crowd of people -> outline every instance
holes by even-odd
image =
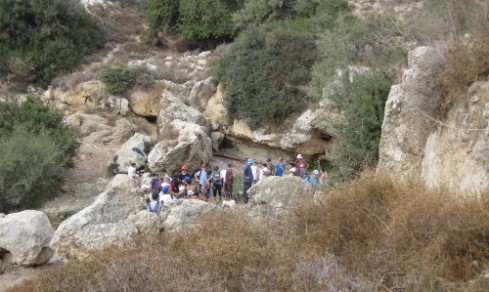
[[[241,171],[243,178],[243,190],[242,195],[236,194],[233,197],[233,186],[235,179],[235,163],[230,161],[227,165],[227,169],[220,169],[219,166],[215,166],[209,170],[207,164],[203,162],[200,165],[200,169],[191,174],[188,171],[187,166],[183,165],[179,174],[170,177],[165,168],[161,169],[159,173],[150,173],[150,182],[143,182],[143,172],[138,172],[135,163],[131,163],[128,169],[128,175],[134,185],[140,188],[147,203],[148,210],[152,212],[159,213],[162,206],[172,200],[185,199],[203,200],[207,202],[213,202],[220,203],[223,208],[233,208],[236,204],[236,200],[241,200],[246,204],[249,198],[248,193],[249,188],[254,184],[271,176],[283,176],[287,175],[300,177],[310,183],[314,189],[327,180],[327,174],[324,170],[315,169],[309,172],[309,165],[302,155],[298,154],[295,160],[285,164],[283,157],[278,159],[275,165],[269,157],[264,164],[260,164],[255,160],[250,158],[245,160],[246,162]]]

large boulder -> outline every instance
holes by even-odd
[[[128,135],[130,138],[139,127],[127,118],[122,118],[118,116],[112,116],[104,117],[94,114],[75,113],[75,114],[69,116],[63,121],[80,134],[81,137],[89,137],[89,140],[97,144],[107,144],[114,143],[120,145],[120,142],[127,140]]]
[[[132,111],[138,115],[149,117],[157,117],[159,113],[160,105],[160,97],[166,87],[163,83],[157,83],[152,87],[145,90],[138,88],[130,91],[128,98],[131,106]]]
[[[131,240],[136,236],[150,234],[159,234],[161,227],[160,221],[157,215],[147,211],[139,190],[132,186],[127,175],[120,174],[114,177],[104,191],[99,195],[94,203],[62,222],[55,233],[50,246],[55,249],[58,254],[66,258],[84,258],[90,250],[101,249],[115,245],[119,245]]]
[[[160,142],[156,144],[148,156],[148,165],[151,170],[155,171],[163,167],[165,167],[171,171],[178,172],[181,165],[186,164],[191,169],[198,169],[200,161],[209,162],[212,157],[212,151],[211,140],[207,133],[207,129],[196,124],[178,120],[174,120],[161,129],[160,136]]]
[[[0,219],[0,249],[3,249],[11,253],[12,263],[24,266],[32,266],[41,265],[47,262],[53,256],[54,252],[49,246],[52,236],[53,238],[54,231],[48,218],[43,212],[31,210],[10,214]]]
[[[205,223],[206,218],[215,214],[220,209],[215,205],[199,200],[177,200],[170,203],[168,208],[164,209],[161,215],[163,222],[163,227],[165,231],[178,231],[186,229],[200,223]]]
[[[209,78],[196,82],[192,88],[188,97],[188,100],[191,105],[196,108],[200,111],[202,111],[206,108],[208,104],[210,99],[216,94],[217,88],[217,81],[212,77],[207,77]]]
[[[224,96],[222,90],[222,85],[219,85],[216,90],[215,94],[208,100],[207,105],[203,113],[206,118],[212,123],[223,124],[227,121],[227,110],[224,104]]]
[[[208,130],[205,131],[210,131],[210,125],[206,118],[196,109],[192,107],[185,104],[181,99],[181,98],[167,90],[165,90],[161,96],[160,111],[158,117],[158,124],[161,128],[174,120],[179,120],[188,122],[196,124],[204,127]]]
[[[294,209],[301,200],[308,197],[313,198],[314,192],[310,184],[301,178],[294,176],[277,177],[273,176],[261,180],[250,188],[248,192],[250,197],[249,205],[253,208],[255,207],[259,208],[264,216],[280,217],[286,215]]]
[[[152,140],[149,136],[139,133],[135,133],[127,142],[123,144],[120,148],[115,154],[115,161],[118,165],[118,169],[119,173],[126,173],[131,162],[132,163],[136,163],[136,168],[146,165],[147,155],[144,151],[146,145],[144,145]],[[140,152],[136,150],[139,148]]]

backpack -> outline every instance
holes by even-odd
[[[221,176],[220,172],[214,172],[213,176],[212,177],[212,181],[214,185],[221,185]]]

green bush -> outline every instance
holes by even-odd
[[[9,212],[9,211],[36,207],[42,202],[56,195],[56,190],[63,178],[63,168],[75,153],[79,145],[75,133],[62,123],[62,115],[51,108],[31,98],[20,104],[11,97],[7,102],[0,103],[0,155],[0,212]]]
[[[218,64],[216,73],[218,78],[222,81],[225,87],[225,102],[230,118],[246,119],[253,128],[263,124],[278,124],[292,113],[300,112],[307,104],[306,96],[299,86],[307,84],[310,80],[310,69],[316,58],[316,48],[312,36],[283,29],[268,31],[262,28],[250,28],[242,33]]]
[[[104,69],[101,74],[102,80],[105,84],[108,92],[114,94],[123,94],[136,85],[138,77],[144,70],[140,68],[131,68],[124,64],[121,64],[116,67]]]
[[[92,52],[101,47],[105,41],[105,36],[91,16],[84,11],[80,4],[72,0],[31,0],[27,1],[5,0],[0,2],[0,75],[14,74],[14,80],[19,82],[32,81],[38,82],[42,85],[48,85],[53,78],[61,72],[69,70],[79,63],[83,56]]]
[[[365,19],[361,19],[350,13],[346,13],[340,15],[335,21],[331,29],[323,31],[320,36],[318,41],[319,57],[312,71],[312,80],[309,94],[313,97],[317,99],[322,97],[323,89],[336,80],[338,69],[343,71],[350,65],[360,65],[370,67],[375,67],[390,73],[394,73],[401,67],[406,64],[407,56],[407,50],[402,42],[403,31],[395,19],[387,17],[371,16]]]
[[[176,33],[182,39],[188,40],[197,39],[208,39],[233,36],[233,32],[232,14],[242,6],[242,0],[224,1],[226,0],[202,0],[198,1],[192,0],[148,0],[146,6],[146,18],[151,29],[156,30],[161,30],[168,33]]]
[[[381,133],[381,127],[384,116],[384,108],[390,89],[392,82],[391,77],[378,70],[372,69],[369,71],[355,74],[351,76],[344,76],[342,89],[337,89],[336,94],[333,98],[341,112],[341,117],[333,120],[328,121],[329,131],[341,145],[331,158],[338,170],[338,175],[343,179],[352,178],[366,168],[375,166],[378,159],[378,150]]]
[[[307,19],[322,23],[329,23],[333,21],[341,11],[349,11],[348,1],[342,0],[277,0],[246,0],[243,8],[234,14],[234,26],[239,29],[244,29],[251,25],[259,25],[271,23],[276,21],[307,20]]]

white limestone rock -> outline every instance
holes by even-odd
[[[0,248],[4,249],[11,253],[12,257],[12,263],[24,266],[32,266],[41,265],[47,262],[53,256],[54,252],[49,246],[52,236],[53,238],[54,231],[48,218],[43,212],[32,210],[27,210],[21,212],[9,214],[0,219]]]

